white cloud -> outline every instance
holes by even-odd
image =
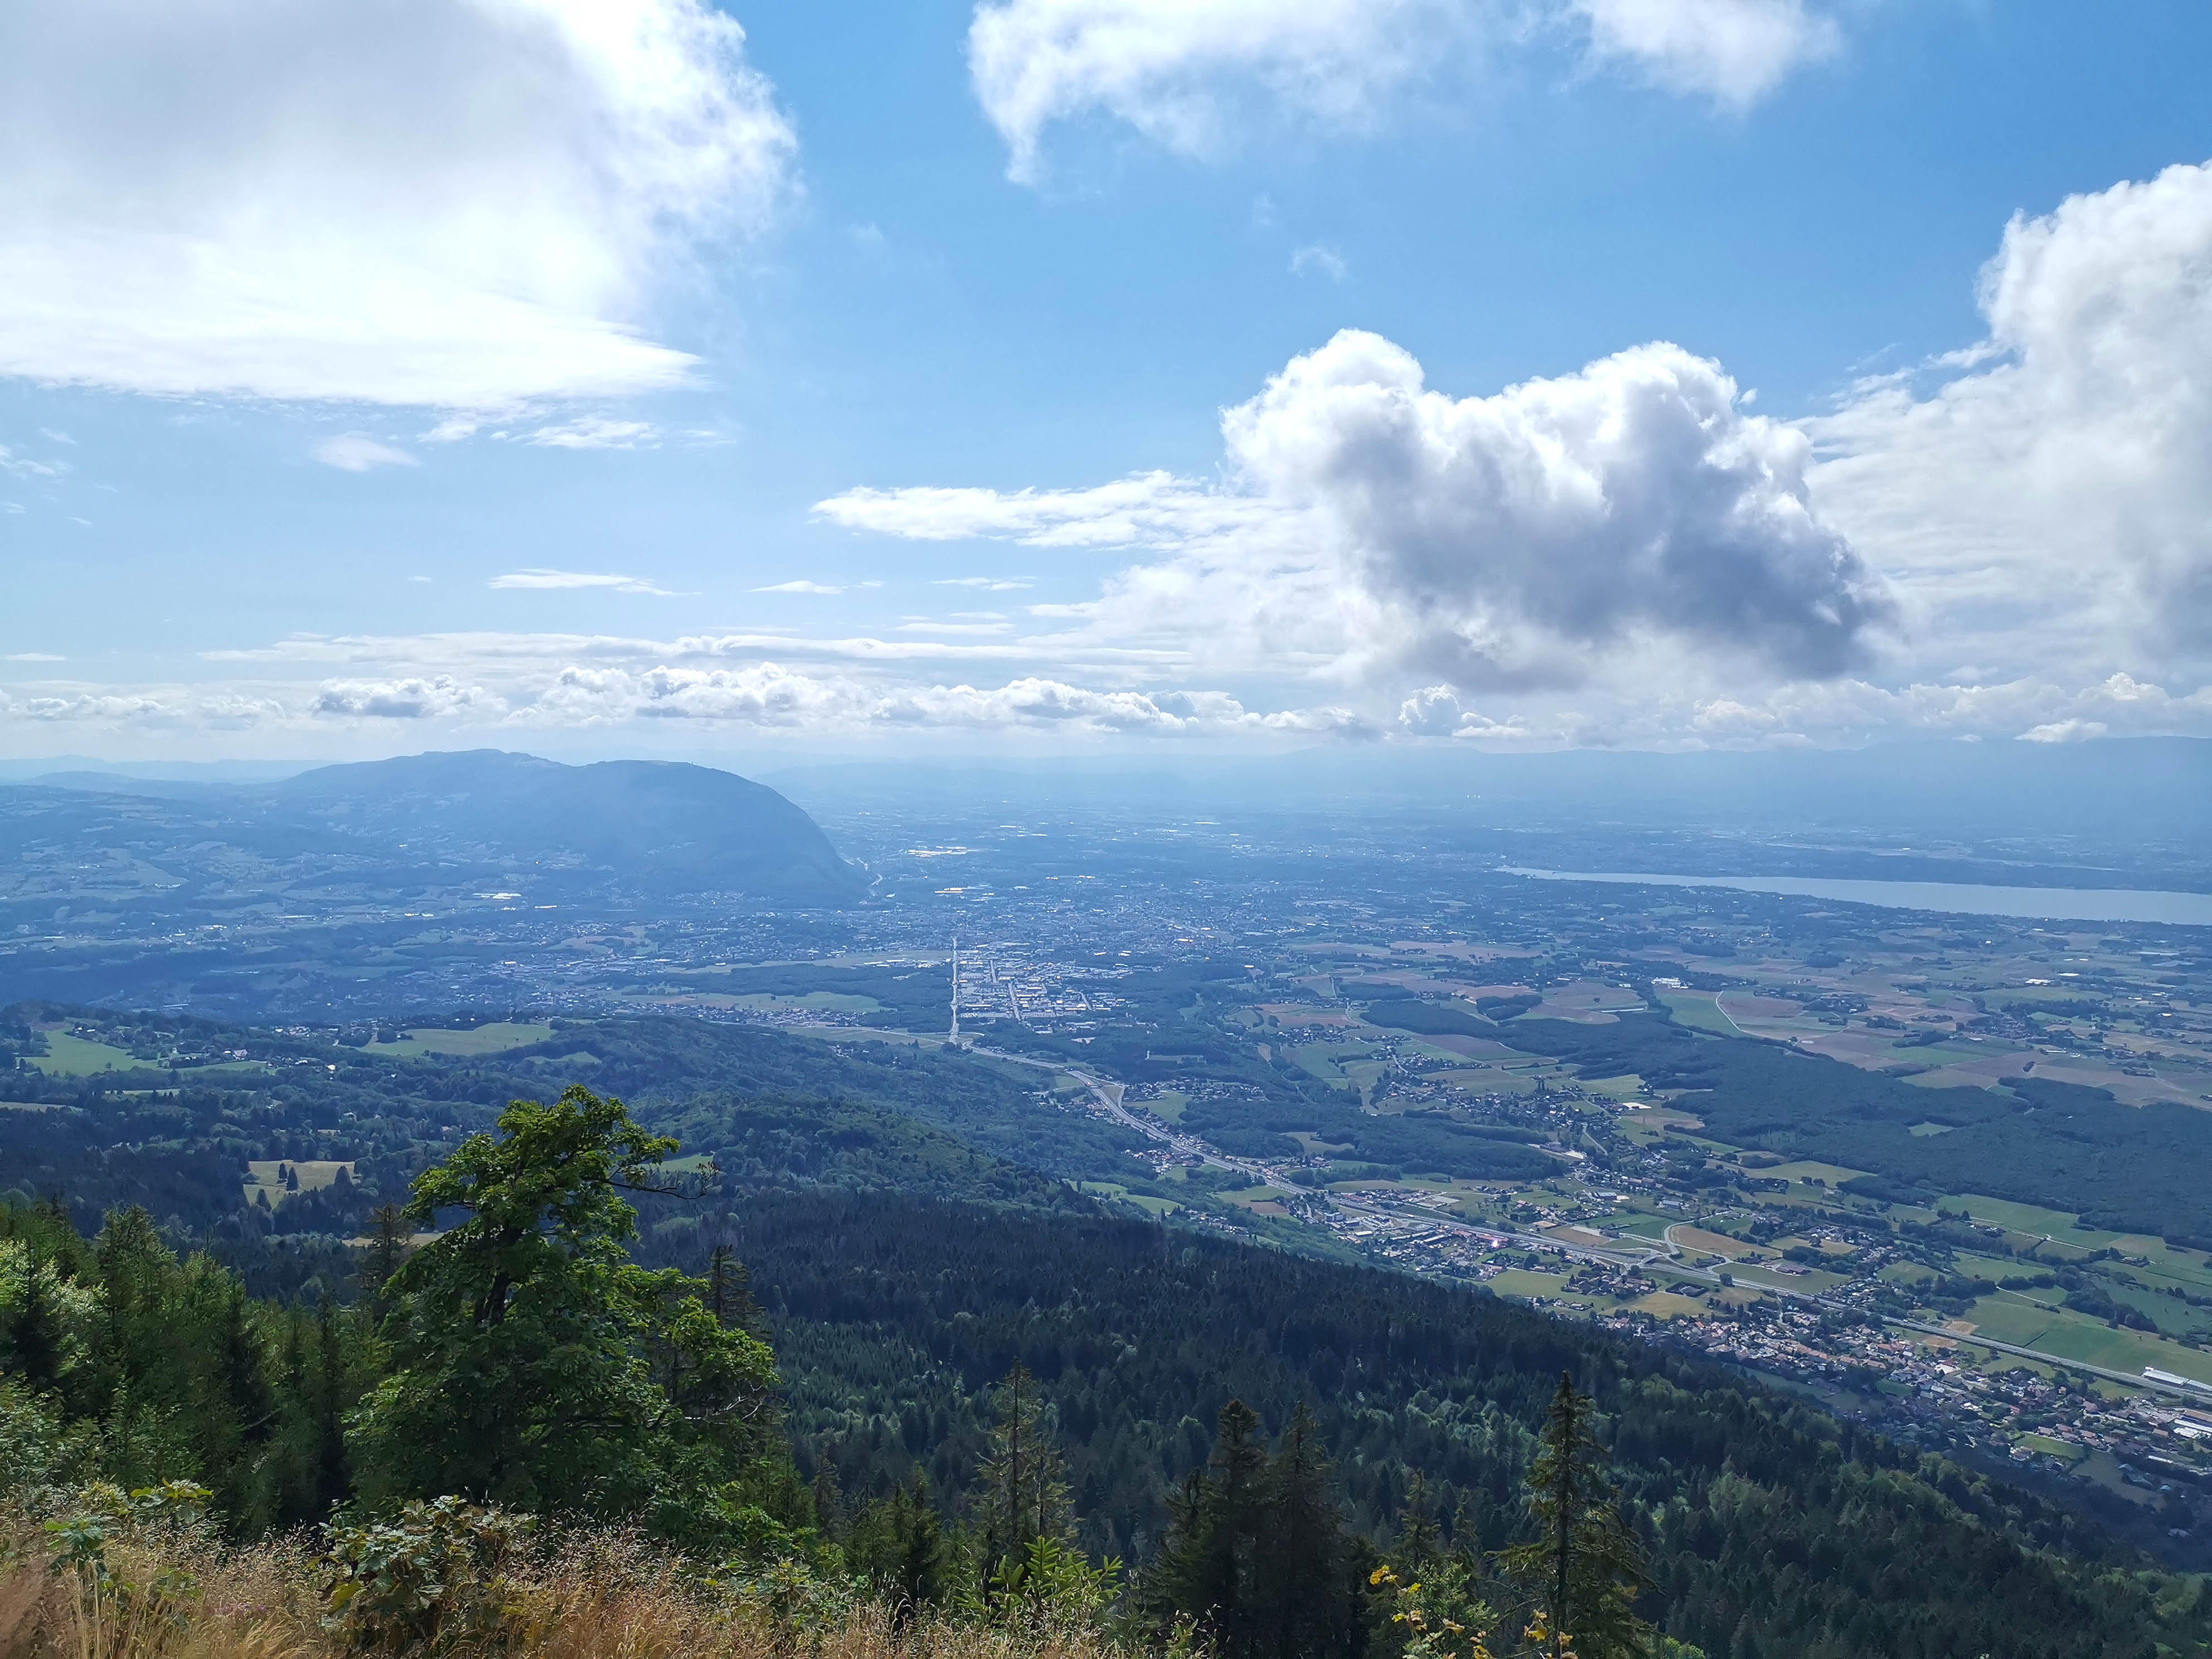
[[[987,535],[1035,545],[1128,547],[1168,556],[1121,570],[1096,602],[1031,609],[1084,622],[1091,637],[1132,641],[1179,637],[1210,662],[1395,678],[1417,674],[1458,685],[1528,688],[1580,683],[1604,662],[1653,648],[1753,663],[1778,678],[1832,677],[1865,659],[1892,606],[1880,580],[1813,509],[1802,479],[1810,445],[1791,427],[1747,413],[1719,367],[1663,343],[1629,349],[1554,380],[1532,380],[1487,398],[1455,398],[1427,389],[1411,355],[1376,336],[1349,330],[1288,366],[1260,395],[1223,416],[1231,481],[1226,489],[1152,472],[1090,490],[999,492],[942,488],[854,491],[817,506],[830,521],[923,540]]]
[[[2063,661],[2082,673],[2115,659],[2164,673],[2195,673],[2212,659],[2212,166],[2190,166],[2065,201],[2045,216],[2014,218],[1981,281],[1987,340],[1933,367],[1941,383],[1923,396],[1907,375],[1860,386],[1835,415],[1809,423],[1825,456],[1814,476],[1820,501],[1914,598],[1913,632],[1949,659],[2044,665]]]
[[[43,697],[27,699],[12,705],[15,711],[34,720],[54,722],[107,720],[124,721],[173,717],[182,712],[179,708],[152,697],[112,693],[82,693],[70,697]]]
[[[1034,586],[1033,582],[1026,580],[983,577],[937,579],[932,585],[960,586],[996,592],[1024,590]]]
[[[312,711],[318,715],[398,720],[427,720],[467,714],[494,714],[505,711],[504,700],[481,687],[465,684],[445,675],[431,678],[413,678],[397,680],[336,680],[326,683],[315,696]]]
[[[1332,246],[1325,245],[1311,245],[1297,248],[1291,258],[1289,268],[1291,274],[1301,276],[1316,271],[1340,283],[1347,275],[1347,266],[1340,252]]]
[[[1457,728],[1461,720],[1461,709],[1457,696],[1451,686],[1440,684],[1420,689],[1401,702],[1397,719],[1399,726],[1410,734],[1419,736],[1446,736]]]
[[[1267,516],[1266,504],[1217,494],[1196,483],[1157,471],[1085,489],[1000,491],[960,487],[858,488],[815,504],[817,515],[842,526],[921,540],[944,541],[987,538],[1014,541],[1026,545],[1114,547],[1181,544],[1194,534],[1231,529]],[[1002,585],[984,578],[962,578],[942,584],[992,588]]]
[[[1709,96],[1719,103],[1741,109],[1769,94],[1796,67],[1833,55],[1842,40],[1834,21],[1808,11],[1802,0],[1571,0],[1574,9],[1588,24],[1593,53],[1601,59],[1623,63],[1668,90]]]
[[[1355,580],[1407,630],[1398,654],[1435,665],[1457,684],[1573,680],[1575,659],[1638,635],[1670,635],[1697,648],[1741,652],[1791,678],[1832,676],[1865,657],[1869,631],[1887,617],[1887,601],[1873,574],[1813,510],[1802,478],[1810,446],[1794,428],[1742,411],[1734,383],[1717,365],[1662,343],[1621,351],[1559,379],[1532,380],[1488,398],[1455,398],[1426,389],[1413,356],[1376,336],[1346,331],[1276,376],[1260,397],[1227,413],[1224,432],[1238,469],[1274,500],[1306,510]]]
[[[1170,672],[1184,663],[1185,654],[1173,650],[1100,642],[1060,633],[989,644],[872,638],[816,639],[769,633],[690,635],[661,641],[627,636],[547,633],[477,632],[392,636],[295,635],[266,647],[210,650],[200,653],[210,663],[374,665],[428,672],[477,672],[489,667],[581,659],[609,662],[724,660],[769,653],[890,671],[904,665],[933,662],[1048,664],[1066,667],[1109,668],[1128,672]]]
[[[641,579],[619,574],[574,572],[555,569],[534,568],[494,576],[486,585],[492,589],[514,591],[551,591],[599,590],[660,597],[677,597],[672,593]]]
[[[969,60],[975,96],[1008,146],[1010,178],[1035,184],[1044,176],[1043,136],[1053,125],[1099,114],[1124,123],[1170,151],[1204,159],[1229,150],[1248,132],[1297,123],[1358,133],[1376,125],[1419,81],[1452,68],[1475,39],[1528,41],[1541,33],[1531,22],[1572,26],[1595,61],[1620,64],[1663,88],[1741,108],[1770,92],[1795,66],[1832,53],[1840,40],[1835,25],[1797,0],[980,0],[969,32]]]
[[[0,16],[0,373],[161,394],[219,393],[473,408],[546,398],[629,393],[683,382],[693,360],[645,336],[657,295],[701,240],[757,230],[786,189],[794,140],[764,81],[743,61],[743,30],[704,0],[420,0],[362,9],[301,0],[21,1]]]
[[[364,434],[356,432],[332,437],[318,444],[312,452],[313,459],[327,465],[347,471],[364,472],[382,465],[418,465],[414,456],[375,440]]]
[[[1239,93],[1255,94],[1285,111],[1351,129],[1368,125],[1384,94],[1418,72],[1444,40],[1460,31],[1467,7],[1457,0],[1001,0],[977,5],[969,36],[969,59],[976,96],[1010,148],[1009,177],[1032,183],[1042,174],[1042,137],[1048,125],[1096,110],[1126,122],[1167,149],[1202,156],[1224,148],[1234,124]]]
[[[114,689],[82,689],[64,696],[49,696],[12,701],[0,695],[0,717],[48,724],[101,725],[118,729],[150,728],[187,734],[196,731],[217,731],[258,726],[283,714],[283,706],[273,698],[250,693],[198,691],[189,688],[164,688],[157,691],[129,691]]]
[[[659,436],[658,428],[647,422],[618,420],[605,417],[584,417],[563,422],[540,427],[526,435],[523,441],[534,446],[573,449],[633,449],[652,445]]]
[[[2022,740],[2041,744],[2060,744],[2089,740],[2106,735],[2110,728],[2105,722],[2069,719],[2063,721],[2049,723],[2034,727],[2021,735]]]
[[[754,588],[750,592],[766,593],[787,593],[825,596],[840,595],[844,590],[842,586],[823,584],[800,579]]]
[[[42,461],[16,454],[7,446],[0,444],[0,471],[21,478],[46,480],[58,479],[70,470],[66,463]]]
[[[820,678],[766,661],[736,668],[702,669],[659,665],[645,671],[571,665],[510,719],[521,724],[601,725],[637,719],[690,720],[856,732],[873,729],[987,729],[1183,736],[1247,734],[1362,737],[1371,734],[1366,721],[1353,711],[1330,708],[1256,712],[1222,692],[1099,690],[1045,677],[1026,676],[994,687],[916,684],[884,690],[848,677]]]

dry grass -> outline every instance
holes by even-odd
[[[898,1627],[887,1607],[813,1597],[799,1611],[757,1583],[738,1589],[699,1580],[679,1558],[632,1533],[574,1532],[501,1567],[484,1589],[495,1613],[472,1638],[410,1649],[371,1648],[327,1616],[326,1573],[312,1540],[301,1535],[228,1548],[205,1533],[137,1531],[110,1539],[105,1584],[80,1571],[51,1568],[46,1539],[30,1518],[0,1516],[0,1659],[362,1659],[369,1653],[393,1659],[1125,1659],[1107,1637],[1088,1630],[1018,1630],[979,1622],[919,1620]]]

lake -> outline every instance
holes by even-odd
[[[2212,927],[2212,894],[2150,890],[2027,888],[1924,882],[1753,877],[1704,877],[1633,872],[1571,872],[1509,866],[1501,872],[1539,879],[1716,888],[1936,912],[2045,920],[2162,923]]]

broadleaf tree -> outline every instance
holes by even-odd
[[[517,1100],[499,1117],[495,1133],[477,1133],[415,1181],[404,1215],[422,1226],[450,1225],[406,1260],[380,1290],[387,1372],[356,1416],[351,1440],[362,1492],[373,1504],[448,1495],[544,1512],[608,1517],[646,1516],[662,1532],[758,1534],[760,1518],[743,1513],[763,1461],[775,1462],[773,1358],[765,1343],[708,1307],[706,1285],[672,1268],[649,1272],[629,1258],[637,1216],[625,1193],[669,1191],[661,1170],[677,1143],[644,1130],[621,1103],[577,1085],[550,1103]]]

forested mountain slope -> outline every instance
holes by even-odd
[[[1301,1401],[1319,1418],[1356,1521],[1380,1535],[1397,1523],[1413,1471],[1425,1475],[1442,1515],[1476,1531],[1486,1550],[1508,1543],[1522,1522],[1520,1482],[1546,1401],[1564,1369],[1595,1393],[1656,1565],[1656,1614],[1668,1632],[1719,1656],[2014,1656],[2150,1654],[2157,1588],[2067,1513],[1935,1457],[1913,1454],[1707,1365],[1463,1291],[1102,1216],[1050,1216],[896,1194],[758,1194],[712,1224],[735,1242],[773,1322],[802,1468],[829,1462],[846,1492],[873,1493],[921,1466],[941,1491],[965,1485],[983,1445],[981,1391],[1018,1361],[1040,1378],[1067,1450],[1077,1509],[1091,1547],[1141,1559],[1163,1532],[1176,1483],[1204,1462],[1216,1412],[1241,1398],[1278,1430]]]
[[[715,1195],[646,1201],[639,1251],[647,1262],[703,1269],[714,1246],[734,1247],[770,1317],[800,1469],[860,1501],[924,1472],[948,1508],[972,1486],[984,1448],[987,1391],[1018,1361],[1041,1379],[1087,1545],[1142,1564],[1165,1532],[1177,1483],[1206,1461],[1224,1402],[1240,1397],[1274,1431],[1304,1401],[1336,1459],[1351,1518],[1378,1543],[1401,1522],[1417,1472],[1462,1542],[1493,1551],[1526,1528],[1522,1480],[1535,1425],[1564,1370],[1592,1391],[1656,1568],[1650,1606],[1673,1635],[1724,1656],[2148,1655],[2203,1639],[2193,1585],[2164,1577],[2066,1512],[1665,1350],[1553,1319],[1475,1292],[1106,1215],[1058,1178],[1115,1158],[1121,1131],[1054,1105],[1023,1071],[977,1058],[665,1018],[481,1027],[435,1040],[506,1045],[499,1053],[437,1054],[400,1032],[362,1031],[355,1043],[148,1015],[70,1025],[52,1008],[12,1010],[8,1042],[49,1064],[100,1046],[128,1068],[88,1077],[13,1071],[0,1187],[60,1197],[88,1231],[115,1203],[144,1202],[180,1237],[210,1239],[255,1289],[312,1309],[324,1293],[357,1297],[359,1259],[339,1243],[514,1097],[550,1097],[579,1074],[684,1143],[671,1172],[700,1183],[709,1157],[722,1169]],[[239,1204],[249,1158],[325,1172],[343,1160],[349,1178],[258,1210]]]

